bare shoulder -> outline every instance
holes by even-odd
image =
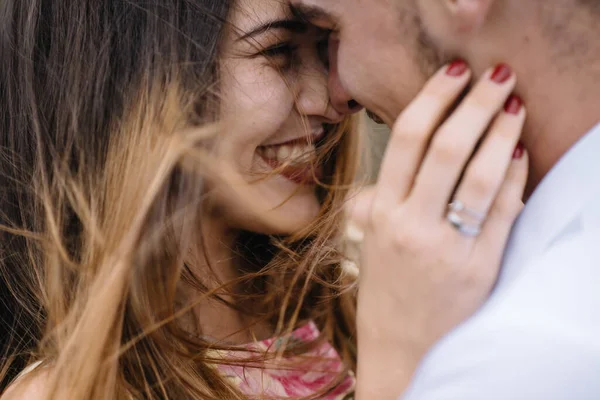
[[[49,378],[49,371],[45,368],[41,368],[38,364],[27,369],[7,390],[1,397],[0,400],[46,400]]]

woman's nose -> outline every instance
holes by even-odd
[[[338,111],[333,105],[331,101],[328,84],[328,75],[326,70],[318,59],[315,56],[313,62],[305,62],[305,67],[300,74],[300,78],[298,82],[298,90],[296,100],[296,105],[301,115],[319,117],[324,122],[334,124],[342,121],[346,115]]]
[[[339,76],[338,53],[340,44],[339,39],[332,37],[329,42],[329,76],[328,80],[329,94],[331,102],[336,111],[345,115],[349,115],[361,111],[363,108],[344,88]]]

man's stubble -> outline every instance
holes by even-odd
[[[403,27],[402,32],[405,35],[403,41],[410,37],[410,52],[423,77],[427,79],[430,77],[452,58],[446,54],[437,46],[427,32],[420,17],[418,7],[415,0],[398,0],[397,5],[399,9],[401,26]]]

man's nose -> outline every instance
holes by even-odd
[[[363,107],[347,92],[341,82],[339,74],[338,54],[339,48],[339,39],[332,37],[329,41],[329,74],[328,83],[330,94],[330,99],[333,106],[339,113],[347,115],[361,111]]]

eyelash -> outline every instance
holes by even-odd
[[[323,36],[317,43],[317,53],[321,61],[328,70],[330,65],[329,62],[329,39],[332,32],[331,30],[326,30]]]
[[[298,47],[299,46],[295,46],[288,42],[283,42],[274,45],[261,51],[259,54],[271,60],[279,58],[285,58],[286,65],[282,67],[286,68],[291,65]]]
[[[285,65],[280,65],[280,68],[289,68],[293,63],[298,47],[289,42],[281,42],[262,50],[258,55],[262,56],[270,60],[275,60],[279,58],[285,58]],[[321,39],[317,41],[316,46],[317,53],[320,60],[326,68],[329,68],[328,50],[329,42],[329,38],[332,32],[331,30],[326,30]]]

